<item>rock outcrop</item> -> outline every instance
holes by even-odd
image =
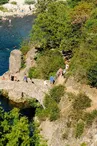
[[[8,95],[9,99],[13,101],[13,102],[20,103],[26,101],[26,100],[35,98],[38,102],[39,100],[39,102],[42,106],[43,104],[44,97],[46,92],[47,94],[51,86],[50,85],[49,81],[48,80],[48,85],[44,85],[44,80],[34,79],[33,78],[33,83],[30,81],[27,83],[23,81],[16,82],[18,81],[2,80],[0,82],[0,90],[2,90],[2,89],[8,92]]]
[[[10,73],[14,74],[15,73],[20,71],[21,65],[21,54],[22,54],[20,50],[13,50],[10,55],[9,62],[9,69]]]

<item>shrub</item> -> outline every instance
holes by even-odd
[[[25,3],[31,5],[29,4],[34,4],[35,2],[35,0],[25,0]]]
[[[49,121],[53,121],[58,119],[59,117],[59,109],[57,104],[49,95],[45,95],[45,98],[44,103],[45,109],[44,109],[40,107],[36,109],[36,117],[37,115],[39,119],[43,121],[44,119],[45,121],[47,117],[51,120]]]
[[[73,122],[75,122],[75,123],[81,119],[83,118],[84,111],[82,110],[75,110],[73,109],[70,116],[71,116]],[[73,120],[74,120],[75,121],[73,121]]]
[[[41,121],[47,120],[45,119],[49,116],[49,112],[46,110],[40,107],[41,108],[36,108],[36,115],[39,119]]]
[[[28,102],[31,107],[36,108],[40,107],[41,106],[39,102],[34,98],[33,99],[29,99]]]
[[[39,73],[39,77],[45,79],[49,79],[50,75],[52,75],[53,74],[54,76],[59,68],[64,68],[64,64],[62,56],[60,52],[53,50],[49,50],[51,51],[47,51],[41,56],[40,57],[37,61],[37,72]]]
[[[39,76],[39,74],[36,68],[34,67],[33,67],[29,69],[29,73],[28,74],[30,75],[28,75],[30,79],[34,78],[38,78]]]
[[[35,122],[33,124],[33,139],[29,139],[32,141],[32,145],[35,146],[47,146],[47,144],[46,140],[43,140],[45,139],[41,136],[39,127],[39,123]]]
[[[8,12],[7,8],[5,8],[2,6],[0,6],[0,11],[7,12]]]
[[[25,68],[26,67],[26,63],[25,65],[26,61],[24,56],[22,56],[21,59],[21,69]]]
[[[26,55],[29,50],[30,50],[30,45],[28,41],[26,40],[22,42],[21,47],[20,49],[23,55]]]
[[[59,118],[59,109],[57,103],[48,95],[46,95],[45,98],[44,104],[46,108],[47,112],[48,110],[49,116],[49,117],[51,121],[56,120]]]
[[[96,87],[97,87],[97,63],[89,69],[87,73],[88,82],[91,86]]]
[[[50,114],[50,120],[53,121],[57,120],[59,117],[59,109],[57,103],[53,102],[53,106],[51,107]]]
[[[85,142],[80,145],[81,146],[87,146],[87,144]]]
[[[9,0],[0,0],[0,5],[3,4],[8,3]]]
[[[16,5],[17,5],[17,2],[16,1],[12,1],[11,4]]]
[[[74,101],[73,104],[73,108],[76,110],[82,110],[87,108],[91,106],[91,99],[88,99],[90,98],[86,95],[81,93],[82,94],[77,95],[77,96]]]
[[[84,121],[85,120],[87,125],[91,125],[96,117],[97,117],[97,110],[94,110],[90,113],[85,113],[84,117]]]
[[[50,95],[57,103],[60,102],[61,97],[64,95],[64,86],[63,85],[60,85],[56,86],[50,90]]]
[[[77,138],[81,138],[79,137],[83,134],[84,128],[84,124],[81,120],[81,122],[77,123],[75,134],[76,139]]]

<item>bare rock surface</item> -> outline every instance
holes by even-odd
[[[32,67],[36,66],[35,60],[34,59],[36,54],[36,50],[33,46],[31,50],[30,48],[30,52],[29,50],[26,56],[26,68],[30,69],[28,68]]]
[[[70,92],[74,94],[83,93],[84,93],[92,100],[92,104],[90,108],[88,108],[88,111],[93,111],[91,110],[97,109],[97,89],[95,88],[91,88],[89,85],[81,84],[77,82],[76,82],[74,78],[69,78],[66,83],[65,85],[68,93],[69,92]]]
[[[9,69],[10,73],[15,73],[20,71],[21,65],[21,51],[19,50],[15,50],[11,51],[11,52],[9,60]]]
[[[26,99],[30,99],[35,98],[36,99],[41,103],[39,104],[43,105],[43,100],[46,92],[47,93],[49,91],[50,87],[50,85],[48,81],[48,86],[44,85],[44,80],[34,79],[33,80],[34,83],[30,82],[27,83],[23,81],[18,82],[14,81],[8,81],[8,80],[6,81],[0,80],[0,90],[3,90],[1,89],[8,91],[8,93],[9,99],[10,99],[15,102],[22,102],[28,100]],[[23,97],[22,95],[23,92]]]

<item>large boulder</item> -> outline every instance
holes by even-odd
[[[20,50],[15,50],[11,51],[11,52],[9,60],[9,69],[10,73],[15,73],[20,71],[21,65],[21,56],[22,54]]]

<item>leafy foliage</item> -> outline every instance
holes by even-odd
[[[16,1],[12,1],[11,4],[16,5],[17,5],[17,2]]]
[[[36,109],[36,117],[37,115],[40,120],[44,120],[48,117],[51,121],[57,120],[58,119],[60,115],[60,111],[58,106],[58,102],[59,103],[61,98],[64,94],[64,86],[60,85],[54,87],[50,90],[49,95],[47,94],[46,93],[44,103],[45,109],[43,109],[40,107]]]
[[[26,55],[27,53],[30,49],[30,44],[28,40],[26,40],[22,42],[21,47],[20,49],[23,55]]]
[[[97,87],[97,63],[91,67],[88,71],[87,74],[88,82],[91,86],[96,87]]]
[[[90,98],[86,95],[81,93],[82,94],[77,95],[77,96],[74,101],[73,104],[73,108],[76,110],[82,110],[87,108],[91,106],[91,99],[88,99]]]
[[[0,121],[0,145],[4,145],[8,146],[13,145],[13,146],[20,145],[26,146],[26,145],[30,146],[31,143],[29,135],[30,134],[28,121],[26,117],[20,117],[19,110],[15,108],[15,110],[14,108],[11,112],[7,113],[4,113],[1,108],[0,112],[1,110],[0,114],[1,112],[0,116],[1,120]]]
[[[58,1],[56,0],[38,0],[36,4],[36,12],[39,13],[45,12],[47,9],[49,4],[55,1]]]
[[[62,56],[60,52],[51,50],[49,51],[47,53],[47,51],[37,59],[37,67],[35,68],[31,68],[29,71],[29,77],[32,78],[37,78],[50,79],[48,78],[52,75],[56,76],[55,75],[57,71],[60,67],[64,68],[64,64]]]
[[[43,48],[44,49],[49,48],[47,49],[52,48],[58,48],[60,46],[61,42],[64,38],[65,41],[65,36],[67,35],[69,30],[68,31],[69,27],[67,24],[69,20],[68,18],[67,20],[67,11],[68,7],[67,9],[65,2],[62,2],[58,1],[60,2],[53,1],[55,2],[51,2],[48,4],[47,11],[46,10],[42,13],[41,13],[38,15],[32,30],[32,36],[31,34],[32,41],[36,44],[37,44]],[[47,3],[49,2],[48,0]],[[44,6],[46,5],[41,5]],[[42,2],[43,4],[43,1]]]
[[[25,0],[25,4],[30,4],[28,5],[32,4],[35,4],[35,0]]]
[[[33,138],[33,143],[32,141],[33,145],[34,146],[47,146],[47,144],[45,140],[44,141],[41,135],[40,136],[39,124],[36,122],[34,122],[33,125],[33,131],[34,129]]]
[[[38,108],[36,111],[36,115],[38,116],[40,120],[44,120],[48,117],[51,121],[57,120],[59,117],[59,110],[57,102],[54,100],[48,95],[46,95],[45,98],[44,103],[45,109]]]
[[[87,146],[87,144],[85,142],[80,145],[81,146]]]
[[[46,95],[45,98],[44,104],[46,108],[47,112],[48,110],[48,115],[51,121],[56,120],[59,116],[59,109],[57,103],[48,95]]]
[[[33,67],[29,69],[29,75],[28,75],[30,79],[34,78],[38,78],[39,76],[39,72],[38,74],[37,68]]]
[[[84,124],[81,120],[81,122],[77,123],[75,134],[76,139],[77,138],[81,137],[82,133],[83,135],[84,128]]]
[[[0,11],[4,12],[8,12],[8,9],[2,6],[0,6]]]
[[[59,85],[54,87],[50,90],[50,95],[52,99],[53,99],[58,103],[59,103],[61,98],[64,94],[64,86],[63,85]]]
[[[90,113],[85,113],[84,116],[84,120],[86,121],[86,125],[92,125],[93,121],[97,118],[97,110],[94,110]]]
[[[11,111],[8,113],[4,112],[2,108],[0,106],[0,146],[12,146],[10,145],[17,146],[36,146],[34,145],[41,146],[47,146],[46,143],[46,141],[44,141],[40,134],[40,132],[37,124],[35,122],[32,126],[32,123],[29,124],[29,122],[27,118],[23,116],[20,115],[19,110],[20,109],[15,108]],[[33,128],[33,136],[31,133],[30,128]],[[35,102],[34,100],[33,103]]]
[[[50,49],[63,50],[72,50],[73,54],[73,58],[72,56],[69,72],[68,76],[69,75],[75,76],[78,81],[81,81],[86,83],[88,82],[87,73],[95,63],[97,59],[97,26],[97,19],[96,21],[97,15],[97,10],[96,6],[97,4],[96,0],[91,1],[89,0],[69,0],[65,2],[60,1],[46,0],[39,0],[37,3],[36,8],[39,13],[38,14],[33,27],[31,34],[31,39],[33,44],[37,44],[43,51],[47,50],[48,52]],[[43,79],[43,73],[41,76],[41,74],[43,67],[44,66],[41,66],[42,69],[38,72]],[[45,59],[45,53],[44,53],[42,57],[44,57],[43,59]],[[48,74],[45,78],[47,78]]]
[[[9,0],[0,0],[0,5],[3,4],[8,3]]]

